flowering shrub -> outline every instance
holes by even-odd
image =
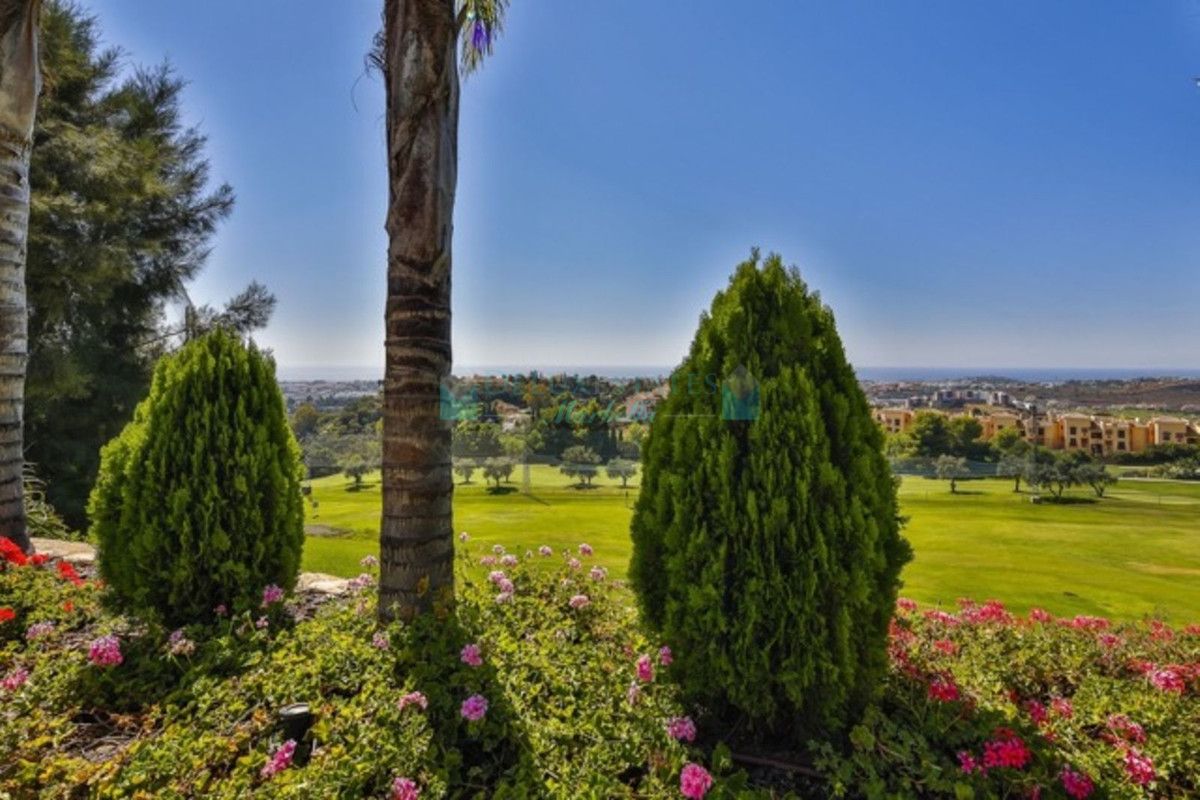
[[[102,611],[102,588],[85,572],[78,587],[46,562],[0,569],[0,594],[14,613],[0,646],[0,797],[437,798],[449,796],[723,798],[784,797],[789,790],[805,798],[1183,798],[1197,796],[1200,771],[1200,630],[1070,620],[1018,618],[997,604],[966,604],[953,612],[903,608],[891,627],[889,671],[883,696],[851,730],[849,746],[823,741],[788,759],[822,776],[783,786],[772,776],[739,772],[701,709],[682,706],[673,683],[674,653],[641,631],[624,588],[571,570],[564,554],[558,572],[522,562],[505,575],[516,587],[509,603],[497,604],[488,577],[465,568],[456,610],[410,625],[377,626],[371,575],[350,598],[311,609],[302,597],[270,606],[268,627],[256,626],[261,608],[229,614],[212,623],[169,630]],[[277,723],[280,708],[296,701],[310,704],[316,721],[307,737],[286,736]],[[568,601],[585,583],[592,599],[586,609],[572,609]],[[1150,676],[1166,669],[1182,680],[1160,688]]]
[[[867,785],[901,796],[1127,798],[1196,796],[1200,787],[1200,681],[1200,631],[1176,631],[1158,621],[1118,625],[1096,616],[1057,619],[1040,608],[1019,619],[995,600],[980,604],[963,600],[956,611],[919,611],[914,603],[900,601],[890,636],[891,669],[883,698],[851,732],[852,750],[845,755],[826,743],[812,744],[835,796],[858,797]]]
[[[209,623],[171,630],[103,613],[94,581],[75,586],[51,569],[26,566],[0,574],[16,613],[14,632],[0,656],[0,796],[197,797],[318,797],[433,798],[462,795],[530,797],[680,796],[683,765],[693,762],[689,786],[713,796],[724,776],[690,740],[700,738],[670,685],[660,679],[641,684],[635,704],[626,697],[640,654],[653,653],[662,674],[660,643],[643,637],[623,588],[568,570],[565,553],[559,571],[519,563],[504,576],[514,585],[510,600],[497,604],[493,582],[465,568],[455,612],[409,625],[376,626],[372,578],[345,601],[327,603],[302,621],[292,622],[288,607],[271,597],[267,628],[256,626],[262,608],[232,612]],[[288,739],[277,724],[278,710],[292,702],[307,702],[316,722],[305,740]],[[117,641],[122,662],[101,667],[89,661],[89,652],[109,653]],[[586,582],[591,602],[585,609],[573,610],[568,602]],[[32,643],[23,634],[42,619],[57,623]],[[71,599],[79,609],[69,616],[60,607]]]

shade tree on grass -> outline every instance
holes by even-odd
[[[596,452],[582,445],[577,445],[566,448],[563,453],[560,471],[565,475],[576,480],[577,487],[581,488],[590,487],[599,470],[602,459]]]
[[[615,480],[620,480],[623,488],[627,488],[629,479],[635,476],[637,471],[637,466],[636,462],[626,459],[620,458],[609,461],[605,468],[606,473],[609,478]]]
[[[495,482],[496,488],[500,488],[501,482],[508,482],[514,470],[515,465],[512,459],[505,457],[494,457],[486,460],[483,465],[483,473],[486,480]]]
[[[353,457],[343,465],[343,474],[348,478],[352,480],[355,488],[361,488],[363,478],[370,470],[370,468],[364,459],[360,456]]]
[[[454,471],[461,479],[463,484],[470,484],[477,467],[474,459],[464,458],[454,459],[453,465]]]
[[[957,481],[970,477],[971,473],[966,458],[961,456],[943,455],[938,457],[934,464],[935,474],[938,479],[949,481],[951,493],[957,493]]]
[[[1110,472],[1105,465],[1094,461],[1078,463],[1075,468],[1075,476],[1078,483],[1089,486],[1098,498],[1103,498],[1107,489],[1119,481],[1117,476]]]

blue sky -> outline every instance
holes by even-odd
[[[455,248],[454,344],[457,365],[672,365],[685,353],[700,312],[753,245],[783,253],[834,308],[850,356],[859,366],[1095,366],[1200,367],[1200,87],[1200,0],[1043,2],[725,0],[514,0],[505,33],[484,71],[464,81]],[[364,56],[379,22],[380,0],[208,0],[204,3],[86,0],[110,42],[126,48],[131,62],[170,60],[189,81],[188,114],[210,137],[214,176],[235,186],[239,204],[220,232],[196,298],[216,302],[257,277],[280,298],[276,318],[258,339],[274,349],[282,368],[381,366],[386,192],[382,83],[364,70]]]

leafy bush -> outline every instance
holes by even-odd
[[[303,517],[298,448],[290,429],[270,358],[227,332],[215,332],[193,342],[157,364],[149,396],[138,406],[131,424],[103,450],[101,472],[89,504],[91,532],[99,546],[101,573],[120,600],[133,609],[159,615],[170,623],[192,622],[210,616],[215,606],[249,607],[268,583],[290,588],[295,583],[303,541]]]
[[[883,698],[852,731],[850,752],[841,752],[826,743],[814,743],[818,767],[829,779],[829,796],[1000,798],[1036,797],[1185,798],[1200,794],[1200,753],[1193,744],[1200,739],[1200,625],[1176,630],[1158,621],[1122,626],[1097,617],[1055,618],[1038,608],[1019,618],[994,601],[981,604],[963,600],[953,614],[939,609],[919,611],[914,603],[902,600],[891,638],[892,665]]]
[[[831,312],[776,255],[761,264],[757,252],[737,272],[703,317],[687,358],[673,375],[671,395],[658,407],[644,452],[642,488],[632,525],[634,549],[630,573],[646,617],[680,655],[678,675],[688,696],[726,723],[780,736],[824,734],[846,728],[875,693],[886,666],[886,631],[896,597],[899,571],[911,552],[900,534],[894,480],[881,451],[883,438],[844,354]]]
[[[50,615],[59,623],[47,637],[0,646],[0,680],[24,670],[27,677],[12,689],[0,688],[6,713],[0,715],[0,796],[193,797],[389,798],[394,780],[408,777],[422,789],[422,797],[678,797],[681,769],[700,751],[667,731],[688,738],[675,688],[661,678],[671,670],[668,657],[642,634],[624,590],[605,581],[602,567],[569,557],[488,555],[483,559],[504,576],[465,569],[456,608],[408,625],[377,626],[371,573],[355,581],[352,597],[311,610],[276,608],[284,618],[258,624],[260,609],[173,631],[130,624],[92,602],[66,619],[56,610],[66,598],[94,597],[99,591],[92,581],[78,588],[55,578],[53,569],[22,567],[0,575],[0,586],[28,596],[37,585],[39,606],[23,612],[19,625]],[[280,758],[279,708],[291,702],[308,702],[316,713],[311,760]],[[104,634],[115,635],[120,664],[91,658],[91,643]],[[481,719],[467,720],[463,703],[477,695],[488,704]],[[638,678],[643,656],[654,674]],[[122,700],[121,713],[115,715],[111,697]],[[289,623],[291,611],[307,618]],[[461,566],[475,560],[463,551]]]
[[[100,583],[63,572],[57,561],[30,561],[0,541],[0,554],[25,564],[0,565],[0,796],[133,798],[352,797],[389,798],[396,777],[414,780],[424,800],[443,797],[678,797],[687,762],[707,765],[715,780],[708,798],[1066,798],[1065,774],[1091,798],[1190,798],[1200,793],[1200,626],[1172,628],[1158,621],[1122,625],[1093,617],[1058,619],[1038,610],[1019,618],[997,603],[964,602],[951,613],[902,601],[890,636],[890,665],[882,696],[851,729],[848,748],[826,741],[811,742],[812,763],[776,751],[778,761],[819,777],[789,780],[779,771],[740,773],[714,731],[693,723],[670,679],[684,653],[666,653],[640,629],[623,588],[606,580],[603,567],[568,554],[485,555],[486,579],[468,551],[460,552],[460,594],[456,609],[411,625],[376,626],[371,573],[356,579],[351,597],[316,608],[308,597],[172,631],[115,615],[104,607]],[[311,758],[288,760],[277,711],[290,702],[308,702],[315,712]],[[464,719],[462,703],[476,694],[488,700],[482,719]]]
[[[72,530],[58,512],[46,499],[45,484],[27,464],[23,477],[24,485],[23,490],[26,515],[27,530],[29,537],[74,541],[82,540],[84,536],[81,532]]]

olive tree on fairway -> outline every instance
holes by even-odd
[[[0,0],[0,177],[0,268],[0,533],[28,552],[32,549],[26,527],[24,492],[24,402],[28,344],[28,311],[25,276],[30,204],[29,168],[36,107],[41,84],[39,63],[38,22],[41,0]]]
[[[452,475],[450,423],[441,417],[441,386],[451,367],[451,242],[456,183],[459,103],[458,38],[464,36],[463,66],[472,70],[489,51],[503,13],[505,0],[384,0],[384,27],[373,56],[385,81],[389,201],[386,222],[388,236],[380,555],[379,615],[382,619],[409,618],[432,609],[435,602],[453,595]]]
[[[590,487],[593,480],[599,471],[599,466],[602,460],[600,456],[590,448],[580,445],[576,445],[566,448],[563,453],[560,470],[564,475],[576,479],[578,488]]]
[[[831,312],[774,254],[762,262],[756,250],[702,317],[688,355],[674,374],[673,390],[657,411],[644,448],[642,486],[632,525],[634,549],[630,574],[646,619],[658,629],[677,657],[671,669],[691,701],[716,717],[716,736],[732,728],[799,740],[845,728],[873,694],[886,668],[887,633],[899,585],[899,571],[911,554],[899,531],[895,483],[881,449],[884,440],[844,353]]]
[[[619,479],[622,483],[622,488],[627,488],[629,479],[635,476],[637,469],[637,464],[633,461],[626,459],[618,458],[610,461],[606,466],[606,474],[611,479]]]
[[[951,494],[957,492],[957,481],[970,476],[970,470],[966,459],[961,456],[943,455],[938,457],[934,465],[936,477],[940,479],[949,481]]]

